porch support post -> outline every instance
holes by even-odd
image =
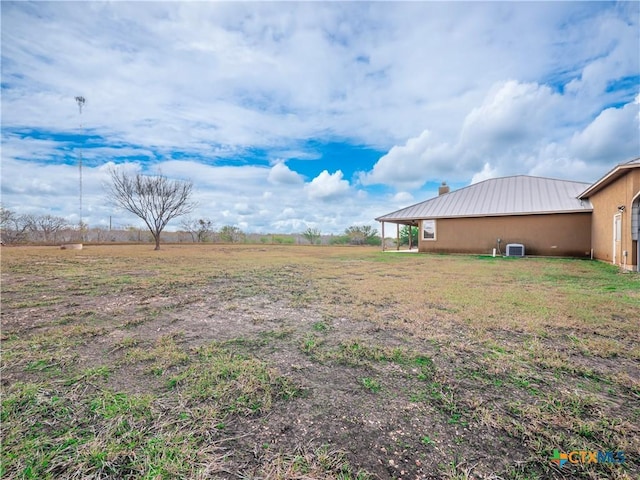
[[[384,253],[385,249],[385,231],[384,226],[385,228],[385,222],[383,221],[381,221],[381,227],[382,245],[382,250]]]
[[[409,240],[408,238],[409,244],[409,249],[410,251],[413,247],[412,242],[412,231],[413,227],[410,223],[409,228]]]
[[[399,252],[400,248],[400,230],[399,223],[396,224],[397,229],[397,233],[396,242],[397,249]]]

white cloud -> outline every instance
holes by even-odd
[[[413,201],[414,199],[413,195],[412,195],[408,192],[403,191],[401,192],[397,192],[393,197],[393,202],[400,203],[409,203]]]
[[[66,148],[68,144],[46,139],[37,139],[29,136],[23,137],[16,134],[7,133],[2,135],[2,158],[8,158],[37,159],[41,161],[50,160],[54,160],[59,153],[59,148]]]
[[[425,130],[417,137],[408,139],[405,144],[392,147],[388,153],[379,159],[370,172],[360,173],[359,180],[363,185],[380,184],[392,185],[398,188],[415,189],[420,187],[429,180],[438,179],[438,175],[444,174],[454,168],[457,154],[456,148],[448,144],[434,141],[431,132]]]
[[[638,75],[639,52],[638,35],[638,6],[629,4],[619,3],[614,11],[604,11],[601,15],[588,19],[584,24],[590,28],[591,33],[581,37],[582,47],[577,51],[578,55],[585,57],[581,71],[566,87],[566,91],[579,97],[583,105],[587,107],[589,115],[593,112],[588,108],[599,98],[615,102],[619,92],[607,88],[612,80]],[[570,27],[570,31],[580,27]]]
[[[288,168],[284,162],[279,162],[272,167],[269,172],[268,179],[269,183],[276,184],[299,184],[304,182],[302,176]]]
[[[166,148],[178,145],[205,153],[250,145],[273,145],[278,139],[308,137],[334,131],[367,144],[392,146],[427,129],[451,134],[491,85],[508,78],[527,79],[549,76],[559,68],[584,82],[600,61],[599,82],[607,81],[607,71],[622,76],[637,69],[637,22],[632,11],[613,14],[608,10],[575,5],[393,3],[345,4],[338,3],[274,4],[162,3],[158,4],[120,2],[99,5],[48,3],[38,5],[38,14],[28,5],[3,3],[4,30],[3,55],[12,62],[3,62],[3,79],[9,79],[12,88],[3,90],[3,123],[68,130],[79,126],[74,94],[84,94],[88,101],[82,118],[85,126],[108,130],[113,138]],[[562,56],[567,49],[572,57]],[[24,80],[15,80],[17,72]]]
[[[278,220],[292,219],[297,217],[297,213],[295,209],[290,207],[286,207],[288,208],[283,209],[281,213],[277,216]]]
[[[640,109],[637,101],[625,105],[621,108],[609,108],[603,111],[583,130],[574,134],[569,144],[570,150],[576,157],[587,161],[591,161],[601,164],[605,164],[613,159],[619,159],[632,158],[640,153],[640,123],[639,119]]]
[[[234,205],[234,209],[237,214],[243,216],[247,216],[252,214],[256,212],[256,208],[255,205],[251,205],[245,202],[239,202]]]
[[[540,152],[535,164],[527,173],[531,175],[538,176],[588,182],[601,177],[607,170],[600,165],[595,165],[567,155],[566,148],[555,145],[548,145]]]
[[[461,148],[478,150],[486,155],[487,151],[503,150],[526,143],[534,142],[544,134],[550,123],[561,123],[561,119],[553,118],[562,110],[558,108],[560,101],[559,96],[553,93],[549,87],[532,83],[521,83],[511,80],[501,84],[495,85],[486,97],[482,105],[472,109],[466,117],[462,126],[460,138]]]
[[[2,2],[2,203],[27,212],[57,212],[71,219],[77,216],[77,180],[73,136],[86,133],[85,208],[88,222],[104,225],[110,215],[122,224],[136,220],[103,204],[102,182],[109,177],[101,166],[113,162],[194,181],[200,215],[225,224],[246,225],[252,231],[279,231],[315,224],[324,231],[341,232],[348,224],[361,223],[432,192],[419,190],[427,183],[463,184],[492,176],[527,173],[594,181],[615,163],[639,155],[637,77],[640,72],[638,2],[311,2],[307,3],[181,2],[42,3]],[[385,153],[374,164],[360,165],[351,157],[314,147],[324,143],[374,148]],[[88,100],[81,117],[73,96],[84,95]],[[348,183],[357,169],[358,189]],[[386,186],[400,190],[396,197]]]
[[[408,139],[404,145],[396,145],[374,165],[371,171],[360,174],[359,179],[365,185],[380,183],[406,189],[417,189],[427,181],[471,179],[471,183],[502,175],[525,174],[538,174],[587,181],[597,179],[596,171],[605,172],[609,166],[640,154],[640,142],[639,105],[635,100],[619,108],[611,108],[604,110],[581,130],[568,127],[575,118],[575,97],[555,93],[546,85],[508,81],[494,85],[480,105],[470,110],[462,123],[457,142],[452,144],[436,141],[432,132],[424,131],[417,137]]]
[[[38,164],[3,157],[1,186],[3,206],[19,213],[32,214],[48,213],[66,218],[72,224],[78,223],[80,210],[79,205],[79,171],[77,165],[52,164],[48,165]],[[102,217],[104,224],[108,224],[110,206],[106,204],[103,186],[108,181],[108,174],[105,168],[83,168],[83,219],[97,220],[94,214]]]
[[[348,181],[343,179],[343,174],[341,169],[330,175],[326,169],[309,183],[305,185],[305,189],[310,199],[317,200],[332,200],[346,195],[349,191],[350,187]]]
[[[491,167],[490,163],[485,163],[481,171],[473,175],[470,183],[473,184],[478,183],[485,180],[498,177],[496,169]]]

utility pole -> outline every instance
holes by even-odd
[[[83,195],[83,177],[82,168],[83,164],[82,153],[82,149],[81,146],[78,150],[79,183],[79,223],[80,237],[83,241],[83,232],[84,228],[83,219],[83,207],[82,203]],[[82,109],[86,101],[86,99],[82,96],[76,96],[75,99],[77,103],[79,108],[80,120],[80,131],[82,134]]]

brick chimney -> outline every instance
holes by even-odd
[[[447,182],[442,182],[441,186],[439,187],[438,194],[441,195],[445,194],[450,192],[450,187],[445,183]]]

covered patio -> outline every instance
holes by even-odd
[[[419,228],[419,221],[413,219],[409,220],[405,219],[399,219],[395,220],[391,219],[383,220],[378,219],[381,223],[382,251],[407,252],[413,253],[414,252],[418,253],[418,244],[413,245],[413,239],[411,234],[408,235],[408,250],[400,248],[400,237],[401,225],[411,227]],[[396,227],[396,248],[391,250],[386,249],[385,234],[385,223],[395,223]]]

